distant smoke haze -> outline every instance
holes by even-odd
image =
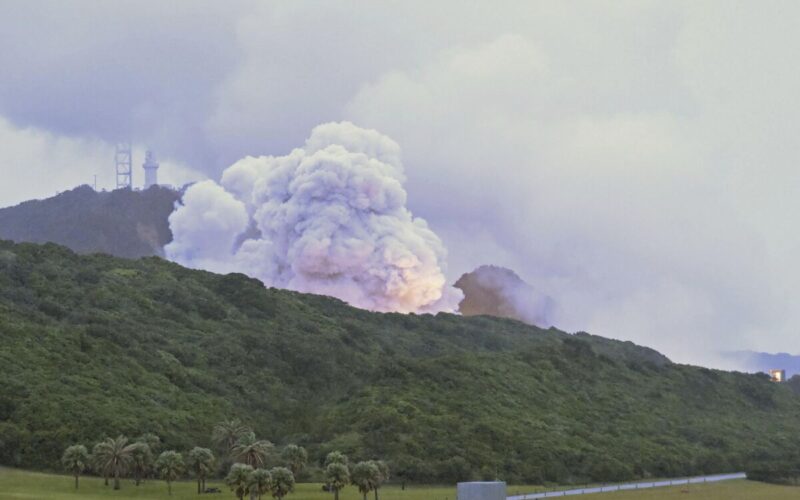
[[[794,355],[787,353],[769,353],[750,351],[726,351],[719,354],[721,364],[727,369],[749,372],[767,372],[773,369],[785,370],[787,377],[791,377],[800,373],[800,355]]]
[[[165,249],[167,257],[186,266],[221,272],[239,271],[262,280],[266,285],[335,296],[356,306],[373,310],[406,312],[454,310],[461,296],[459,291],[447,285],[444,270],[446,251],[440,240],[424,220],[413,216],[406,206],[405,179],[397,143],[373,130],[366,130],[346,122],[321,125],[313,130],[304,147],[295,149],[286,156],[247,157],[237,162],[225,171],[220,182],[204,181],[189,188],[169,222],[175,239]]]

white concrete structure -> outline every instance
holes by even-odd
[[[145,172],[145,178],[144,189],[147,189],[154,185],[158,185],[158,171],[159,165],[155,158],[153,151],[147,151],[145,155],[145,161],[143,165],[143,168]]]
[[[505,482],[463,482],[457,484],[457,500],[506,500],[507,488]]]

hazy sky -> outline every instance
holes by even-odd
[[[129,138],[135,142],[140,165],[145,146],[157,150],[168,182],[212,177],[244,155],[284,154],[301,145],[315,124],[344,119],[389,135],[402,147],[410,210],[427,220],[449,249],[449,278],[486,263],[506,265],[559,302],[557,326],[631,340],[656,347],[678,360],[710,362],[710,351],[741,348],[799,352],[800,306],[795,286],[800,280],[800,239],[794,225],[800,206],[800,97],[799,2],[669,1],[549,2],[308,2],[0,1],[0,207],[90,182],[95,173],[101,186],[112,185],[114,141]]]

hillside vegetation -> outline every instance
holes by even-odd
[[[163,247],[173,239],[167,220],[181,194],[168,188],[154,187],[144,191],[118,190],[107,192],[96,192],[90,187],[85,185],[47,199],[27,201],[16,206],[0,209],[0,238],[17,242],[58,243],[81,253],[105,253],[122,257],[133,258],[163,254]]]
[[[664,477],[745,469],[746,463],[780,457],[792,459],[800,446],[800,399],[785,386],[768,382],[766,376],[724,372],[674,364],[653,350],[585,334],[569,335],[554,329],[544,330],[511,320],[480,316],[379,314],[356,309],[330,298],[265,288],[257,281],[238,274],[224,276],[190,270],[157,258],[126,260],[103,255],[80,256],[61,246],[0,243],[0,464],[37,469],[54,469],[65,446],[79,442],[89,445],[107,435],[157,433],[170,449],[185,450],[195,445],[209,446],[211,427],[223,418],[238,417],[252,426],[257,434],[278,444],[293,442],[308,447],[313,462],[337,448],[353,459],[387,458],[394,477],[427,483],[498,477],[514,483],[609,481],[645,476]]]

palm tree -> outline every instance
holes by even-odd
[[[373,480],[374,484],[373,488],[375,492],[375,500],[378,500],[378,491],[382,484],[389,480],[389,466],[382,460],[370,460],[370,463],[374,464],[377,469],[377,474]]]
[[[328,453],[325,460],[324,464],[327,468],[327,466],[333,463],[339,463],[344,465],[348,465],[348,459],[346,455],[339,451],[333,451]]]
[[[249,479],[250,475],[253,471],[252,467],[248,465],[239,463],[232,464],[232,466],[228,474],[225,479],[225,483],[229,486],[239,500],[243,500],[245,494],[249,493]]]
[[[284,461],[295,477],[303,470],[307,462],[308,456],[306,450],[302,447],[293,444],[289,444],[283,449],[282,454],[283,461]]]
[[[92,467],[97,474],[102,474],[104,481],[104,485],[107,486],[109,485],[109,481],[108,481],[110,473],[109,469],[103,464],[101,457],[102,442],[94,444],[91,455],[90,460]]]
[[[161,453],[156,461],[155,466],[156,470],[161,477],[166,480],[168,487],[168,492],[170,496],[172,495],[171,482],[179,478],[184,469],[184,461],[182,455],[174,451],[166,451]]]
[[[363,496],[363,500],[367,500],[367,494],[371,491],[375,489],[375,485],[380,475],[380,472],[377,466],[374,462],[359,462],[352,468],[351,479],[352,484],[356,485],[359,491]]]
[[[153,458],[150,446],[144,442],[138,442],[134,443],[135,448],[131,451],[131,467],[133,470],[136,487],[139,486],[142,479],[147,476],[148,473],[152,464]]]
[[[213,442],[223,450],[226,454],[231,452],[234,445],[244,436],[252,432],[250,428],[242,423],[239,419],[223,420],[215,426],[213,430],[212,437]]]
[[[248,488],[252,499],[256,497],[261,500],[262,494],[269,492],[272,484],[272,478],[270,472],[264,469],[259,468],[254,470],[249,476]]]
[[[288,468],[282,467],[276,467],[270,470],[272,479],[271,492],[273,497],[280,500],[294,490],[295,482],[294,474]]]
[[[334,462],[327,465],[325,472],[327,485],[334,491],[335,496],[335,500],[339,500],[339,491],[345,487],[350,481],[348,465],[338,462]]]
[[[376,480],[374,490],[374,500],[379,500],[378,491],[383,483],[389,480],[390,476],[390,471],[388,465],[382,460],[372,461],[377,467],[379,474]]]
[[[135,439],[137,440],[135,441],[147,444],[150,449],[151,453],[159,453],[161,445],[161,440],[159,436],[153,433],[146,433]]]
[[[264,440],[257,440],[254,433],[250,432],[239,439],[231,449],[231,456],[238,462],[245,463],[255,468],[263,466],[269,453],[273,447],[271,442]]]
[[[75,488],[78,489],[79,485],[79,476],[86,468],[89,462],[89,454],[85,446],[81,445],[74,445],[67,448],[64,453],[61,460],[64,468],[72,472],[75,478]]]
[[[215,458],[211,450],[206,448],[194,447],[189,453],[188,457],[189,467],[194,473],[197,479],[198,494],[202,493],[205,489],[205,482],[207,477],[213,470]]]
[[[109,438],[95,446],[95,453],[100,469],[106,474],[113,474],[114,478],[114,490],[120,490],[120,476],[125,473],[132,459],[132,453],[138,443],[128,444],[128,439],[121,435],[116,438]]]

